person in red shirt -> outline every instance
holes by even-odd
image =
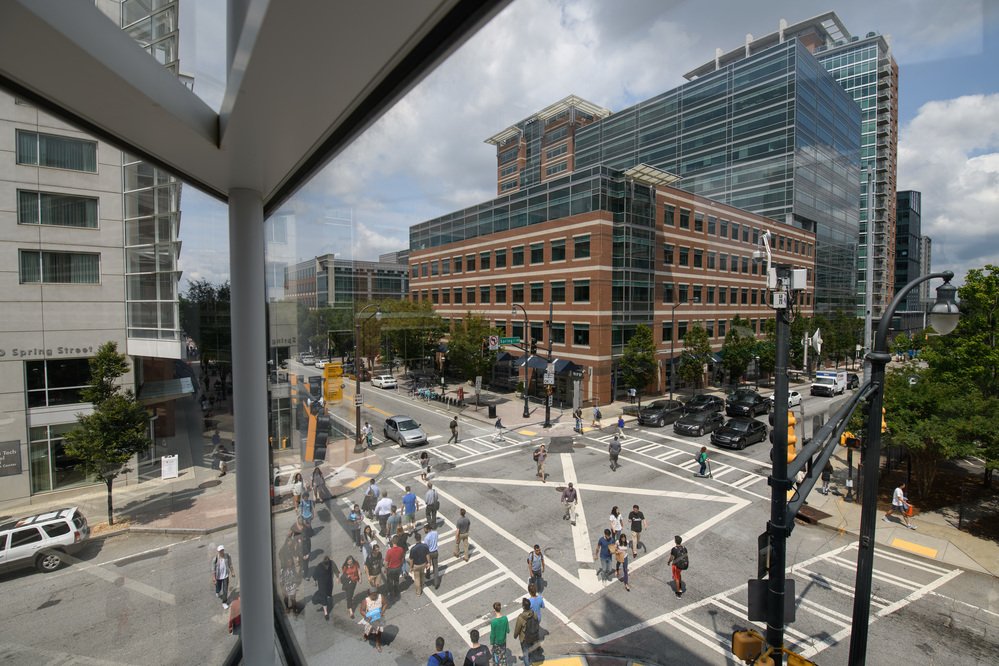
[[[387,600],[390,602],[400,597],[400,580],[402,568],[405,556],[405,551],[399,544],[397,540],[393,538],[391,545],[386,552],[384,557],[384,561],[386,569],[387,585]]]

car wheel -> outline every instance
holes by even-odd
[[[704,428],[703,427],[699,427],[697,431],[697,435],[698,437],[703,436],[704,432]]]
[[[665,426],[665,419],[662,417],[660,417],[657,422],[658,427],[660,427],[660,428]]]
[[[46,551],[37,557],[36,562],[36,567],[40,572],[45,573],[53,572],[60,568],[62,564],[62,554],[57,551]]]
[[[741,450],[745,449],[747,445],[745,438],[743,438],[738,441],[737,446],[738,449]]]

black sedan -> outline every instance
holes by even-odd
[[[680,401],[674,400],[657,400],[642,407],[638,415],[638,422],[642,425],[654,425],[660,427],[673,422],[683,414],[683,405]]]
[[[707,394],[701,394],[695,396],[685,403],[683,409],[684,413],[707,412],[721,412],[725,407],[725,402],[719,397]]]
[[[743,449],[749,444],[765,440],[767,433],[767,426],[761,422],[748,418],[732,418],[725,425],[711,434],[711,442],[716,445],[729,448]]]
[[[765,414],[770,411],[772,404],[769,399],[755,392],[748,392],[734,400],[727,402],[725,410],[728,416],[743,416],[754,417],[758,414]]]
[[[712,432],[723,426],[724,422],[724,418],[719,412],[713,411],[702,411],[698,412],[692,412],[684,415],[673,424],[673,428],[674,432],[681,435],[694,436],[701,436],[708,432]]]

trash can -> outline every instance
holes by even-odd
[[[496,418],[496,405],[494,404],[489,404],[487,408],[488,412],[488,416],[491,420],[492,419]]]

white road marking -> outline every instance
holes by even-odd
[[[955,569],[938,578],[930,583],[919,588],[901,600],[889,605],[877,612],[876,617],[880,618],[884,617],[930,593],[937,588],[949,582],[964,572],[960,569]]]
[[[582,493],[578,492],[576,508],[576,525],[570,525],[576,559],[578,563],[585,563],[590,564],[594,561],[591,552],[584,506],[584,499]],[[580,487],[572,459],[572,454],[560,454],[565,482],[572,483],[579,492]]]
[[[487,573],[464,584],[452,589],[445,593],[438,595],[438,598],[447,605],[453,605],[452,598],[462,594],[467,591],[495,578],[499,575],[501,577],[505,577],[502,571],[491,570]]]

